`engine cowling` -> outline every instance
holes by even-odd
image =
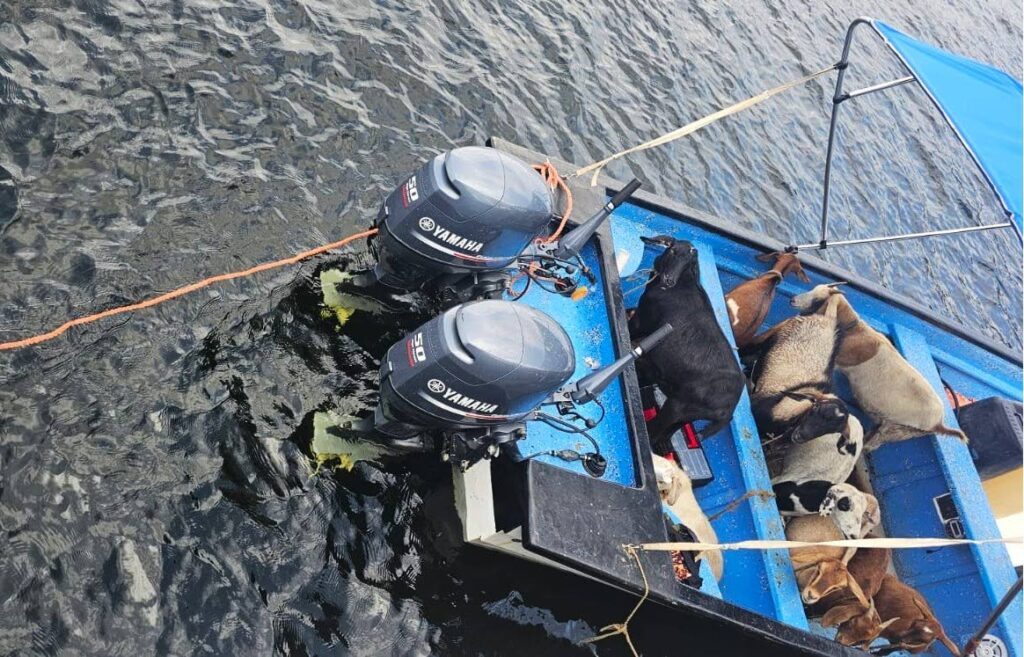
[[[390,348],[381,369],[381,397],[375,416],[375,430],[399,438],[412,436],[426,429],[469,429],[502,426],[521,420],[570,378],[575,368],[575,353],[569,337],[561,326],[545,313],[525,305],[502,300],[482,300],[459,305],[430,320]]]
[[[373,243],[377,264],[374,270],[377,280],[390,287],[408,290],[419,289],[426,282],[444,274],[497,270],[507,267],[551,223],[553,203],[551,193],[544,181],[527,163],[506,153],[491,148],[463,147],[439,155],[427,162],[385,200],[377,221],[379,232]]]

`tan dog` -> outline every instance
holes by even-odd
[[[803,603],[810,605],[817,603],[831,595],[854,598],[865,611],[870,604],[861,589],[847,569],[846,563],[853,555],[851,551],[841,547],[812,546],[789,549]],[[840,540],[845,538],[834,522],[828,518],[816,515],[794,517],[786,525],[786,538],[791,541],[818,542]]]
[[[699,542],[710,543],[718,543],[717,535],[698,503],[693,493],[691,481],[684,471],[673,462],[656,454],[652,454],[658,487],[663,500],[667,503],[674,513],[693,534]],[[698,553],[696,558],[706,560],[716,579],[721,580],[723,569],[723,556],[719,550]]]
[[[741,348],[749,344],[768,314],[775,296],[776,288],[786,275],[791,272],[804,283],[810,282],[796,256],[790,253],[773,253],[757,257],[760,261],[772,257],[776,259],[772,268],[758,277],[738,285],[725,295],[730,322],[737,347]]]
[[[874,599],[879,616],[888,624],[880,635],[891,644],[875,654],[888,654],[902,649],[912,654],[918,654],[928,649],[937,638],[955,657],[960,657],[961,653],[956,645],[950,640],[928,604],[918,591],[909,586],[898,581],[895,576],[887,574],[883,577]]]
[[[831,393],[835,356],[839,347],[838,319],[834,311],[788,318],[752,339],[746,350],[747,354],[760,352],[752,377],[751,407],[761,434],[772,436],[790,435],[791,442],[802,442],[825,433],[842,431],[846,423],[845,406]],[[819,422],[815,424],[816,430],[803,430],[799,423],[810,416],[818,406],[825,408],[839,407],[842,412],[829,414],[831,431],[818,429],[827,428]]]
[[[853,395],[859,406],[879,424],[865,441],[865,450],[871,451],[886,443],[903,440],[931,433],[956,436],[966,443],[968,439],[962,431],[944,426],[944,404],[927,380],[907,362],[887,338],[863,322],[835,285],[820,285],[793,298],[792,305],[805,314],[819,314],[837,317],[842,331],[842,339],[837,353],[836,366],[848,378]]]

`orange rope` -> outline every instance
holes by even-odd
[[[298,253],[290,257],[257,265],[248,269],[213,276],[184,286],[163,294],[132,304],[117,307],[73,319],[51,331],[19,340],[0,343],[0,351],[16,349],[41,343],[58,337],[73,327],[90,323],[109,317],[155,306],[220,282],[246,277],[269,270],[295,264],[311,257],[340,248],[351,242],[374,235],[378,229],[371,229],[347,237],[338,241]]]
[[[573,209],[573,197],[570,189],[558,172],[554,165],[549,162],[542,164],[537,164],[533,165],[534,169],[539,172],[551,189],[559,187],[563,190],[566,199],[565,208],[560,223],[554,232],[549,236],[541,240],[544,243],[550,243],[556,240],[560,236],[566,225]]]

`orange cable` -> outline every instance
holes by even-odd
[[[217,283],[250,276],[261,272],[294,264],[306,259],[341,247],[356,240],[372,236],[378,231],[374,228],[347,237],[338,241],[298,253],[290,257],[257,265],[248,269],[212,276],[165,293],[136,303],[117,307],[69,320],[54,330],[19,340],[0,343],[0,351],[16,349],[41,343],[58,337],[73,327],[90,323],[112,316],[152,307]]]
[[[543,164],[536,164],[532,165],[535,170],[538,171],[552,190],[559,186],[563,191],[566,199],[566,205],[560,223],[554,232],[549,236],[539,241],[546,243],[550,243],[556,240],[560,236],[566,225],[573,209],[573,197],[570,189],[558,172],[554,165],[548,161]]]

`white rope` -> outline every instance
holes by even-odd
[[[1024,537],[977,539],[912,538],[874,538],[852,539],[814,542],[779,540],[749,540],[730,543],[674,542],[644,543],[633,547],[649,551],[687,551],[788,549],[814,547],[911,549],[916,548],[934,548],[967,545],[1002,544],[1024,544]]]
[[[600,172],[608,163],[626,155],[662,145],[690,134],[722,118],[732,115],[759,103],[773,96],[833,71],[837,67],[834,64],[819,71],[771,89],[727,107],[705,117],[651,140],[619,152],[581,168],[568,177],[576,177],[592,171],[591,186],[595,186]]]

